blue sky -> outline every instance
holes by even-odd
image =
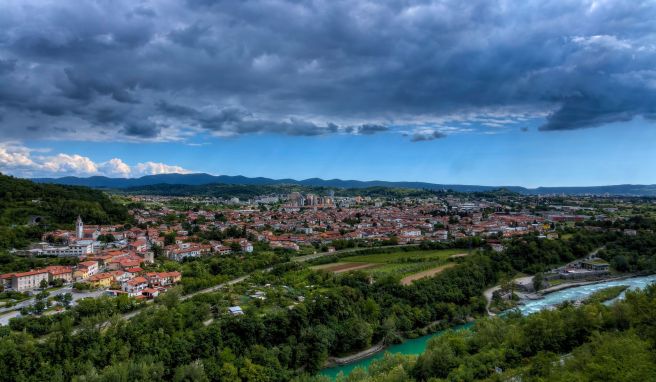
[[[151,161],[175,164],[192,171],[216,174],[256,176],[302,179],[311,177],[395,181],[404,180],[464,184],[540,186],[573,186],[636,183],[656,183],[656,149],[656,130],[639,120],[629,123],[612,124],[601,128],[561,132],[539,132],[536,128],[540,121],[534,121],[528,132],[523,132],[518,129],[503,129],[495,134],[473,133],[454,135],[447,138],[423,142],[412,142],[402,139],[398,133],[386,133],[369,136],[335,135],[316,137],[292,137],[277,135],[256,135],[227,138],[209,138],[203,146],[193,146],[177,143],[93,143],[69,141],[29,141],[31,147],[48,147],[57,152],[74,152],[102,163],[118,156],[130,165]]]
[[[305,0],[255,0],[232,2],[209,0],[109,0],[27,0],[4,3],[0,26],[0,172],[23,177],[91,176],[136,177],[150,174],[199,172],[280,178],[323,178],[400,180],[493,185],[551,186],[656,183],[656,69],[656,2],[648,0],[563,0],[555,2],[522,2],[506,0]]]

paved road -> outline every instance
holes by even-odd
[[[0,316],[0,326],[4,325],[8,325],[11,318],[19,317],[20,315],[21,314],[17,311],[14,311],[14,312],[7,313]]]
[[[72,290],[74,289],[70,286],[67,286],[50,292],[49,297],[53,297],[67,293],[71,293],[72,297],[72,304],[74,305],[76,301],[84,298],[91,297],[95,298],[103,294],[105,292],[101,290],[97,291],[93,291],[77,292]],[[13,306],[8,308],[0,308],[0,314],[7,311],[18,309],[29,306],[34,304],[35,300],[35,297],[31,297],[31,298],[20,302]],[[35,294],[39,292],[36,290]]]
[[[251,274],[243,276],[228,281],[224,283],[208,288],[191,293],[180,297],[180,300],[183,301],[191,298],[199,294],[210,293],[221,289],[227,286],[239,283],[247,279]],[[126,313],[121,316],[125,319],[128,320],[140,313],[142,309],[138,309],[131,312]],[[147,300],[148,305],[149,304],[154,302],[154,300]],[[268,271],[273,268],[267,268],[266,271]]]
[[[21,316],[22,315],[18,312],[21,308],[30,306],[35,303],[35,298],[33,297],[29,299],[22,301],[11,307],[0,309],[0,326],[4,325],[8,325],[10,319]],[[72,297],[71,306],[75,305],[78,300],[85,298],[95,298],[103,294],[103,290],[94,291],[78,292],[73,291],[72,287],[69,286],[50,292],[49,297],[53,297],[67,293],[71,293]]]

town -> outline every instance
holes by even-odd
[[[270,249],[282,249],[305,254],[322,252],[329,253],[347,248],[386,245],[407,245],[425,242],[444,242],[471,237],[482,237],[496,251],[503,251],[502,239],[531,234],[546,239],[558,238],[556,224],[580,223],[587,219],[610,222],[621,208],[630,208],[630,201],[609,198],[606,203],[614,207],[593,208],[588,206],[598,198],[569,198],[570,205],[551,204],[549,197],[491,196],[476,198],[446,194],[424,199],[408,198],[391,200],[384,198],[319,196],[295,192],[287,195],[262,197],[247,202],[231,201],[238,204],[221,210],[206,208],[193,197],[185,201],[198,206],[188,210],[174,209],[167,206],[168,201],[181,202],[184,198],[168,198],[137,195],[129,198],[133,203],[156,205],[157,209],[137,208],[130,211],[137,225],[128,228],[124,225],[85,225],[79,216],[75,222],[75,229],[50,231],[43,234],[42,241],[16,253],[25,256],[47,256],[76,258],[80,261],[74,266],[53,266],[21,272],[0,275],[5,290],[30,291],[60,282],[87,286],[94,289],[106,289],[109,295],[126,294],[131,297],[153,298],[181,280],[180,272],[146,272],[142,266],[154,264],[156,255],[179,262],[189,258],[253,253],[255,246]],[[211,231],[227,234],[223,240],[205,239]],[[636,235],[635,230],[624,230],[625,235]]]
[[[0,333],[18,336],[24,333],[37,343],[55,341],[60,330],[70,330],[72,339],[92,333],[109,341],[115,331],[124,339],[132,329],[152,344],[161,324],[176,334],[186,330],[195,343],[223,340],[230,344],[226,354],[261,351],[283,363],[275,367],[241,354],[234,362],[243,366],[256,361],[261,376],[269,370],[285,374],[276,380],[288,380],[299,368],[322,381],[323,376],[343,373],[378,352],[414,338],[435,337],[446,328],[464,326],[513,312],[530,314],[568,306],[579,307],[594,299],[604,302],[656,280],[651,255],[656,248],[656,202],[653,198],[588,195],[525,195],[502,189],[485,192],[457,192],[450,190],[337,189],[288,187],[289,192],[275,193],[286,187],[262,188],[263,194],[217,196],[159,193],[161,187],[146,194],[139,191],[48,188],[31,182],[1,177],[20,198],[6,198],[5,211],[24,211],[25,223],[12,229],[23,238],[3,236],[17,244],[0,254]],[[296,361],[277,352],[284,346],[302,353]],[[75,208],[53,210],[66,197]],[[98,208],[88,209],[82,198],[92,198]],[[314,352],[312,346],[322,346],[322,352]],[[257,343],[272,343],[266,350]]]

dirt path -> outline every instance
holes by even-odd
[[[493,293],[501,288],[499,285],[498,285],[484,291],[484,295],[486,299],[487,303],[486,304],[486,310],[488,315],[491,316],[495,316],[496,314],[491,312],[489,309],[490,306],[492,301]]]
[[[401,279],[401,285],[410,285],[414,281],[424,278],[433,276],[447,269],[455,266],[457,264],[451,263],[444,265],[424,271],[407,276]]]

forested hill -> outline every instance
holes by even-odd
[[[222,184],[192,185],[174,184],[159,184],[153,185],[126,188],[119,191],[130,194],[172,196],[198,196],[224,198],[236,197],[242,199],[249,199],[260,195],[287,194],[292,192],[313,193],[319,195],[328,195],[331,191],[336,196],[351,196],[392,197],[427,197],[434,196],[437,192],[428,190],[380,187],[375,187],[352,189],[344,189],[324,187],[316,187],[290,184],[284,185],[244,185]]]
[[[633,185],[629,184],[598,186],[564,187],[547,187],[529,188],[505,185],[491,186],[455,184],[440,184],[424,182],[403,181],[399,182],[373,180],[369,181],[312,178],[303,180],[287,179],[275,179],[259,177],[232,176],[222,175],[218,176],[202,173],[193,174],[166,174],[150,175],[137,178],[110,178],[102,176],[85,177],[37,178],[32,180],[41,183],[46,183],[89,186],[87,187],[121,189],[133,187],[140,187],[161,184],[190,185],[201,185],[214,184],[259,186],[266,185],[294,185],[314,187],[323,187],[337,189],[366,188],[375,187],[432,190],[450,190],[458,192],[481,192],[492,191],[500,188],[526,195],[547,195],[556,194],[579,195],[651,196],[656,196],[656,185]]]
[[[128,219],[127,209],[123,206],[114,202],[104,192],[85,187],[44,184],[40,184],[30,181],[0,174],[0,247],[23,246],[25,241],[38,235],[39,231],[48,226],[53,227],[64,225],[71,226],[79,214],[86,223],[93,224],[123,223]],[[25,227],[29,223],[35,223],[29,227]]]

